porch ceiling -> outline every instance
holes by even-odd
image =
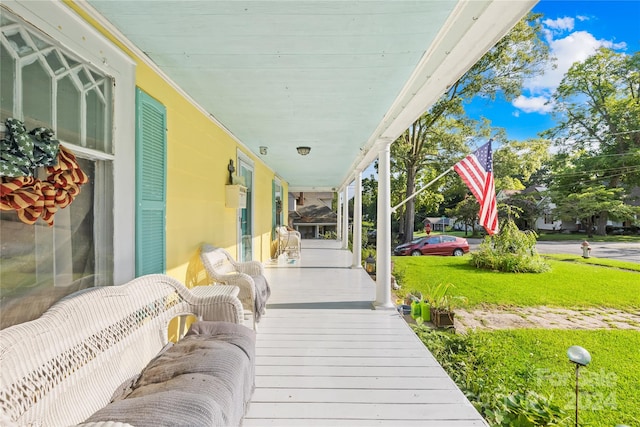
[[[90,5],[116,29],[140,49],[178,86],[289,184],[292,191],[331,190],[349,184],[355,168],[366,168],[375,158],[382,140],[396,138],[535,4],[537,0],[503,1],[478,0],[408,1],[121,1],[89,0]],[[305,157],[296,153],[296,146],[310,146],[312,151]],[[267,147],[267,155],[260,155],[259,146]]]

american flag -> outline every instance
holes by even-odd
[[[492,139],[487,142],[473,153],[454,165],[454,169],[460,176],[477,200],[480,205],[479,218],[479,222],[485,229],[489,235],[495,234],[498,230],[498,226],[495,185],[492,170],[492,150],[491,145]]]

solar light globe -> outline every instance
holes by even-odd
[[[577,364],[581,366],[585,366],[589,364],[591,360],[591,356],[589,352],[585,349],[579,346],[572,346],[567,350],[567,355],[570,361]]]

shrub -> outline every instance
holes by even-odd
[[[321,237],[322,239],[329,240],[333,240],[337,239],[337,233],[333,231],[326,231]]]
[[[550,266],[537,252],[536,247],[537,235],[533,230],[520,231],[513,220],[508,220],[501,225],[501,231],[493,236],[487,236],[480,245],[478,251],[472,253],[472,263],[478,268],[508,272],[531,273],[542,273],[550,270]]]

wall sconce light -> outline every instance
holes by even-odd
[[[299,154],[304,156],[309,154],[311,149],[311,147],[305,146],[300,146],[296,148],[296,149]]]
[[[267,155],[267,147],[265,146],[260,146],[259,149],[260,154],[263,155]]]

